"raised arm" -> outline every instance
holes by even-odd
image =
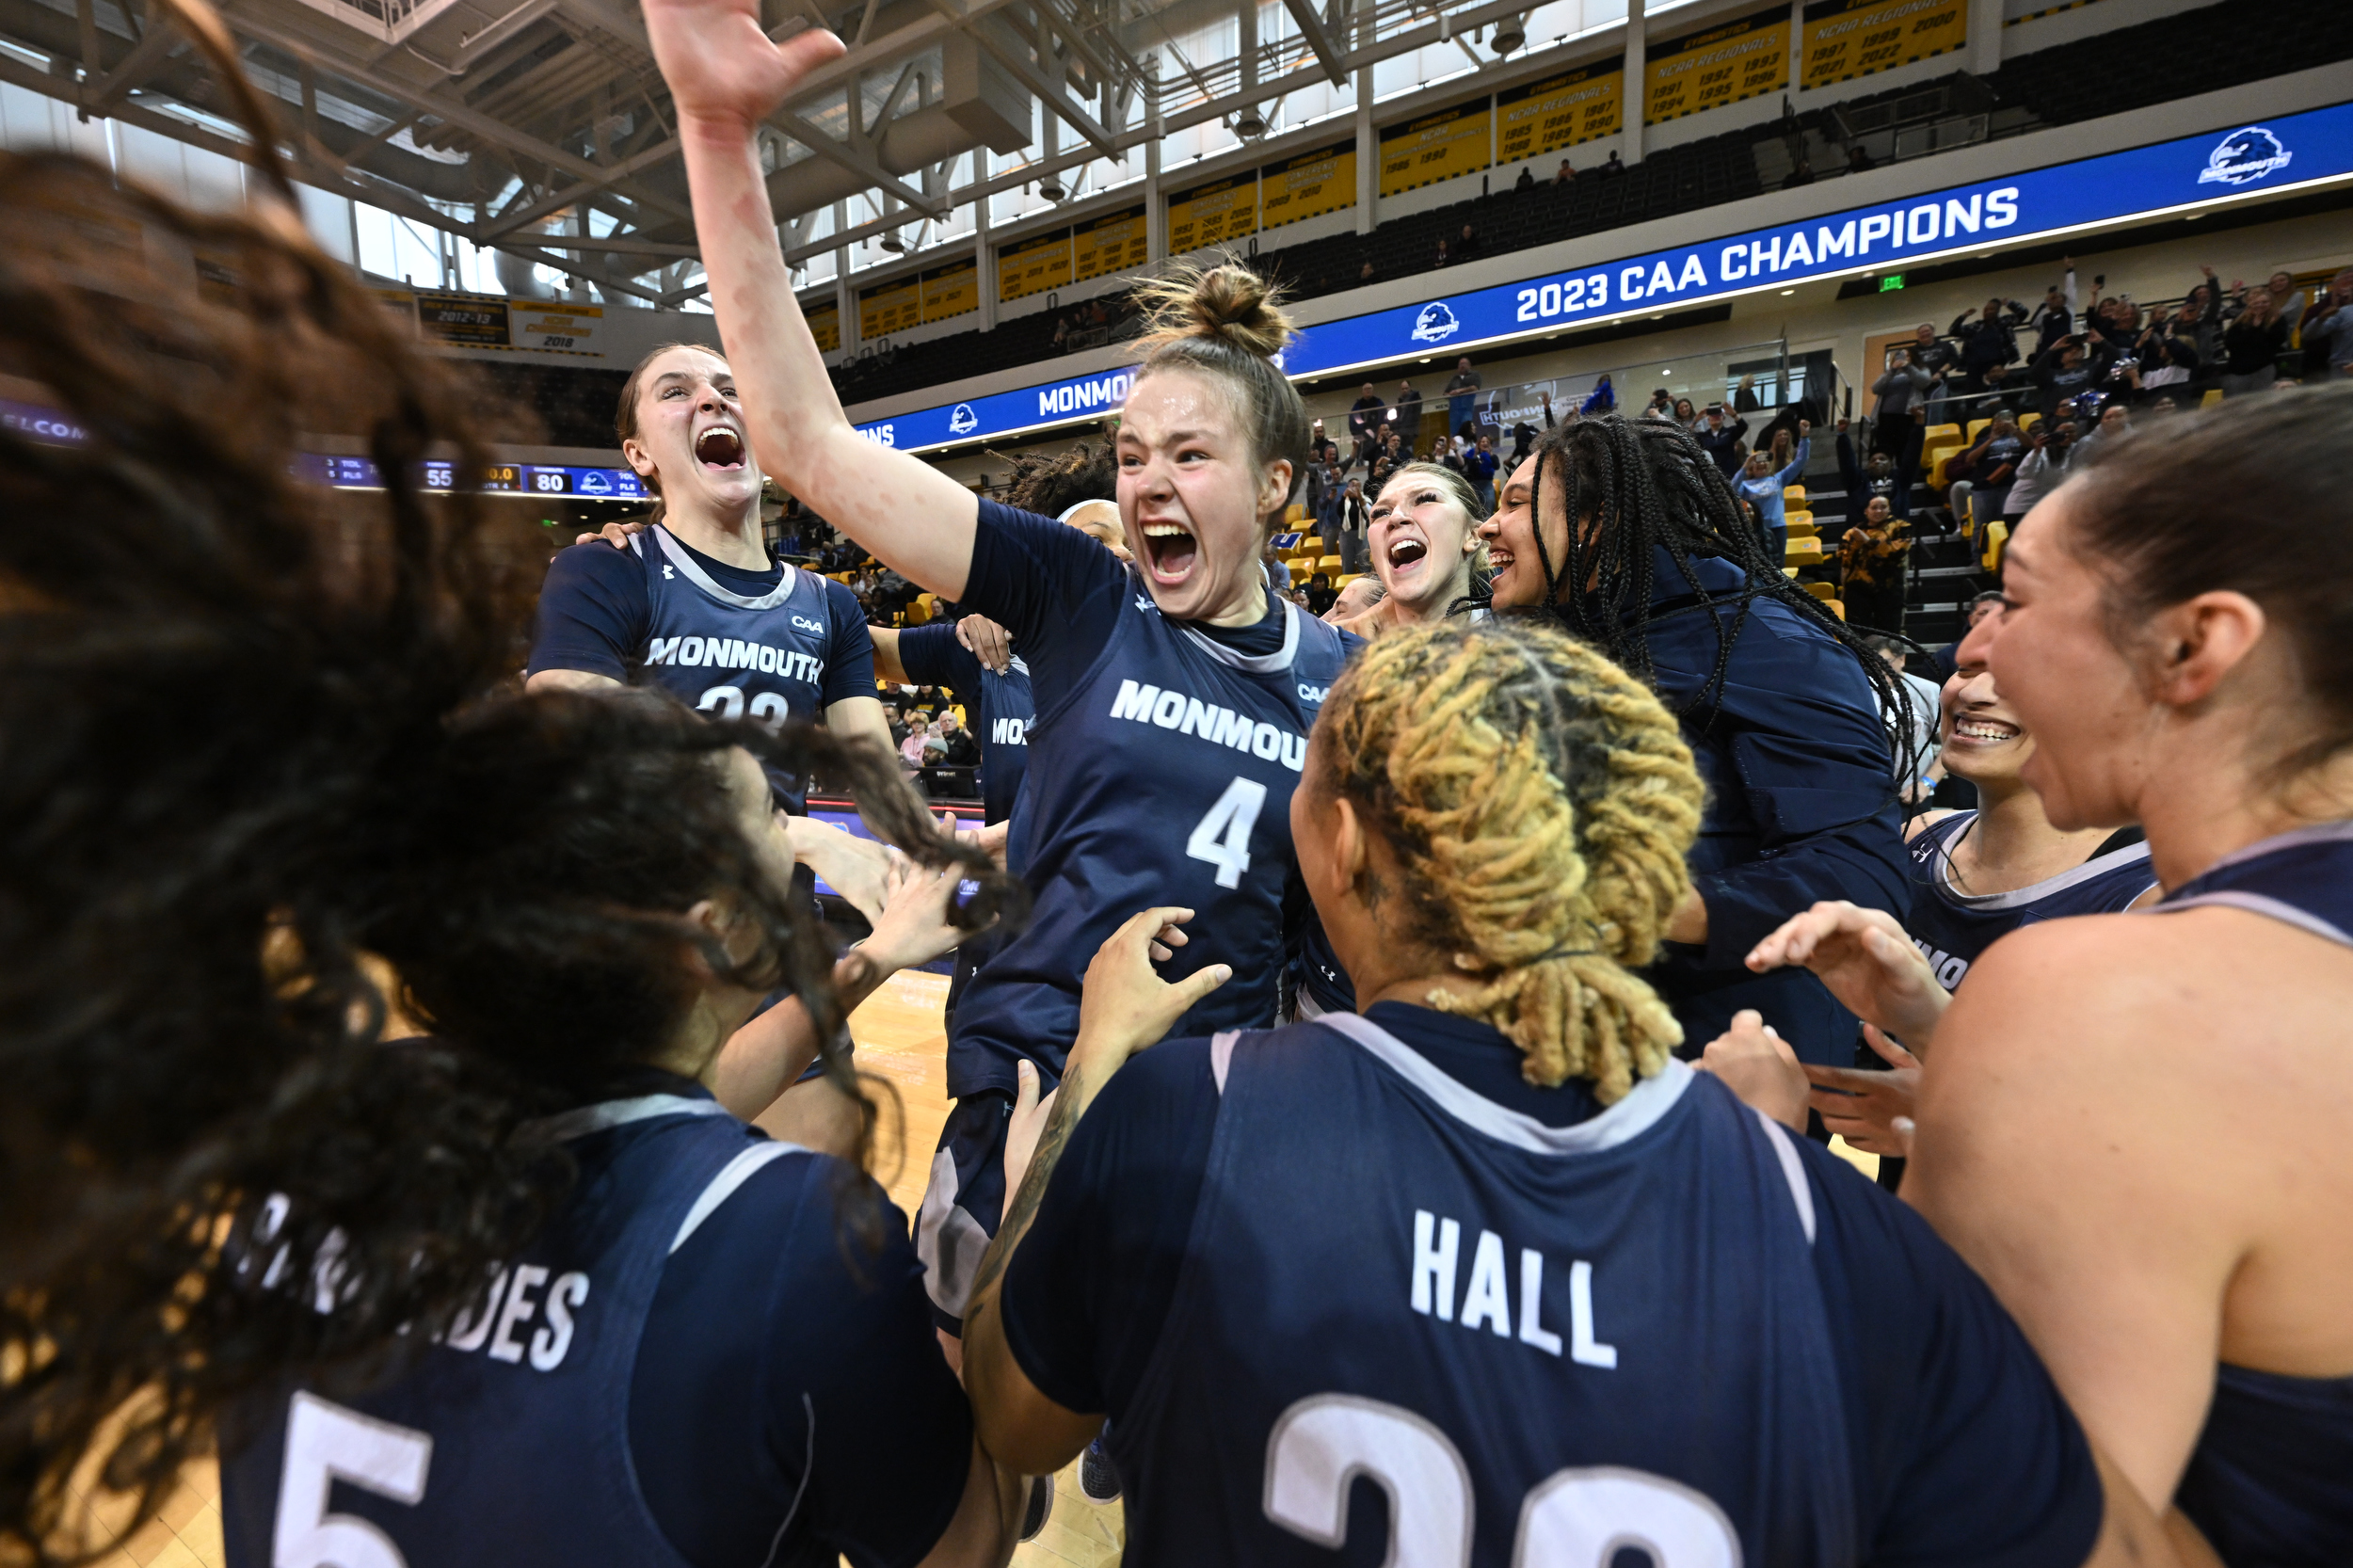
[[[777,44],[760,28],[759,0],[648,0],[644,15],[654,54],[673,94],[700,245],[719,329],[744,396],[750,441],[765,472],[908,580],[951,599],[963,596],[973,547],[978,504],[972,492],[912,456],[867,441],[847,421],[793,295],[759,161],[754,134],[806,74],[844,52],[840,40],[823,28],[801,32]]]

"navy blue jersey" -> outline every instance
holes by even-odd
[[[1909,841],[1914,891],[1904,927],[1947,991],[1955,989],[1977,958],[1998,938],[2022,926],[2072,916],[2120,912],[2157,885],[2145,840],[2096,854],[2073,871],[2007,893],[1969,894],[1954,887],[1950,853],[1978,817],[1976,811],[1958,811],[1922,829]]]
[[[981,780],[985,823],[1009,822],[1029,761],[1029,732],[1035,717],[1029,665],[1016,654],[1002,676],[989,669],[958,641],[953,623],[937,623],[902,632],[898,644],[901,665],[913,684],[951,688],[976,717],[973,724],[982,750]]]
[[[224,1422],[221,1497],[227,1560],[235,1568],[299,1562],[367,1568],[588,1562],[719,1568],[725,1563],[851,1559],[865,1568],[918,1562],[942,1535],[962,1496],[970,1462],[969,1414],[935,1351],[920,1283],[904,1240],[853,1276],[836,1228],[832,1162],[745,1128],[696,1086],[589,1107],[540,1125],[573,1146],[582,1174],[562,1213],[488,1284],[481,1304],[386,1383],[363,1393],[288,1388]],[[700,1326],[678,1320],[700,1282],[671,1277],[681,1270],[727,1274]],[[860,1416],[879,1399],[891,1408],[880,1422]]]
[[[1050,1365],[1116,1349],[1124,1320],[1056,1335],[1050,1326],[1104,1279],[1147,1274],[1164,1315],[1147,1356],[1103,1380],[1132,1563],[1612,1563],[1611,1545],[1641,1545],[1661,1564],[2080,1564],[2102,1516],[2101,1488],[2081,1432],[2008,1316],[1919,1219],[1678,1063],[1604,1111],[1577,1087],[1507,1090],[1595,1112],[1565,1125],[1490,1098],[1376,1022],[1345,1013],[1289,1029],[1167,1043],[1129,1065],[1154,1080],[1128,1095],[1115,1079],[1079,1128],[1005,1283],[1007,1341],[1048,1398],[1066,1384]],[[1159,1192],[1186,1182],[1144,1146],[1171,1084],[1154,1057],[1187,1072],[1206,1055],[1209,1123],[1193,1212],[1168,1285]],[[1435,1018],[1440,1057],[1482,1033],[1500,1078],[1513,1077],[1517,1051],[1483,1025]],[[1900,1282],[1904,1311],[1867,1311]]]
[[[790,718],[821,724],[831,702],[875,694],[871,634],[846,588],[785,563],[769,573],[744,573],[694,551],[658,523],[631,537],[626,553],[598,541],[569,548],[557,555],[543,589],[529,670],[573,667],[638,684],[663,685],[691,706],[723,718],[747,718],[779,726]],[[806,810],[805,781],[771,768],[778,799],[795,813]]]
[[[2292,1377],[2221,1365],[2206,1424],[2175,1496],[2178,1504],[2233,1568],[2331,1568],[2353,1560],[2353,1378]],[[2212,906],[2233,907],[2270,918],[2353,950],[2353,822],[2337,822],[2276,836],[2231,855],[2152,907],[2153,914]]]
[[[1235,977],[1198,1004],[1178,1027],[1196,1032],[1274,1022],[1287,945],[1287,911],[1299,912],[1288,802],[1305,762],[1306,735],[1347,655],[1342,634],[1279,600],[1256,632],[1280,639],[1261,653],[1163,617],[1136,575],[1085,535],[1048,520],[983,502],[966,605],[1006,625],[1029,661],[1038,702],[1030,775],[1009,853],[1034,894],[1031,921],[990,957],[958,1001],[947,1062],[950,1094],[1016,1088],[1016,1062],[1026,1057],[1057,1075],[1077,1026],[1082,973],[1102,942],[1137,911],[1160,904],[1193,908],[1190,940],[1161,970],[1172,980],[1217,961],[1231,964]]]

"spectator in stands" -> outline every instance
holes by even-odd
[[[2277,312],[2269,287],[2259,284],[2246,292],[2245,306],[2223,331],[2223,368],[2218,381],[2226,398],[2268,390],[2277,378],[2277,360],[2285,347],[2286,325]]]
[[[2100,408],[2096,428],[2077,440],[2073,464],[2080,466],[2098,458],[2111,457],[2117,449],[2131,439],[2134,433],[2126,406],[2121,401],[2110,400]]]
[[[1514,184],[1514,192],[1524,192],[1536,188],[1538,182],[1533,173],[1532,165],[1524,167]]]
[[[1385,420],[1387,407],[1372,383],[1369,382],[1362,387],[1360,395],[1351,407],[1348,423],[1353,441],[1361,447],[1369,434]]]
[[[2009,365],[2019,359],[2014,329],[2029,318],[2025,306],[2014,301],[2005,301],[1997,296],[1989,300],[1974,319],[1966,311],[1954,320],[1948,334],[1960,344],[1959,360],[1964,391],[1982,391],[1985,373],[1994,365]]]
[[[1565,157],[1561,160],[1552,183],[1556,189],[1567,186],[1574,183],[1577,173],[1570,160]]]
[[[1847,619],[1849,625],[1901,634],[1904,611],[1907,558],[1911,548],[1907,525],[1892,520],[1883,498],[1873,498],[1865,506],[1861,525],[1849,528],[1840,540],[1838,558]]]
[[[934,738],[927,724],[917,724],[910,727],[899,748],[903,761],[911,771],[924,766],[927,743]]]
[[[1464,456],[1462,471],[1478,496],[1481,509],[1491,514],[1495,506],[1495,476],[1499,465],[1499,456],[1494,452],[1489,436],[1481,434],[1477,438],[1475,448]]]
[[[1394,407],[1395,414],[1393,424],[1407,442],[1418,442],[1424,400],[1421,393],[1407,380],[1401,380]]]
[[[2028,371],[2039,391],[2040,412],[2046,423],[2056,418],[2060,408],[2098,385],[2108,368],[2110,352],[2103,339],[2095,356],[2084,337],[2070,333],[2039,356]]]
[[[2201,264],[2202,282],[2193,285],[2185,298],[2181,313],[2185,322],[2195,322],[2195,328],[2184,334],[2192,337],[2201,365],[2217,365],[2220,357],[2222,292],[2212,266]]]
[[[1849,172],[1853,173],[1867,172],[1876,167],[1876,160],[1872,158],[1864,145],[1858,141],[1849,145],[1848,150]]]
[[[1580,405],[1578,412],[1581,418],[1613,411],[1615,408],[1615,396],[1610,376],[1605,373],[1598,379],[1594,389]]]
[[[1360,285],[1369,283],[1377,280],[1377,270],[1373,262],[1369,258],[1362,262],[1356,280]]]
[[[2267,280],[2266,285],[2272,296],[2275,314],[2285,324],[2289,347],[2295,346],[2295,338],[2308,303],[2305,292],[2297,286],[2293,274],[2284,269],[2276,270]]]
[[[1929,651],[1924,663],[1924,676],[1940,686],[1958,673],[1957,648],[1967,634],[2002,607],[2005,596],[1998,590],[1986,590],[1974,595],[1964,607],[1964,622],[1961,638]]]
[[[1874,450],[1860,464],[1849,430],[1849,421],[1839,421],[1834,448],[1845,491],[1843,516],[1849,524],[1859,522],[1865,505],[1875,496],[1888,501],[1892,516],[1900,520],[1908,515],[1908,487],[1898,485],[1894,461],[1886,451]]]
[[[1810,161],[1806,153],[1801,151],[1797,155],[1794,168],[1782,183],[1782,189],[1797,188],[1809,185],[1816,182],[1816,176],[1810,166]]]
[[[1514,424],[1511,431],[1514,445],[1503,460],[1502,469],[1507,472],[1515,469],[1529,455],[1537,431],[1523,420]],[[1549,401],[1547,392],[1545,404],[1546,413],[1549,417]]]
[[[1991,418],[1997,408],[2016,419],[2034,399],[2034,385],[2030,376],[2013,375],[2015,367],[2009,365],[1993,365],[1985,372],[1983,392],[1972,402],[1972,418]]]
[[[2002,516],[2002,502],[2026,447],[2025,438],[2007,409],[1997,408],[1991,416],[1991,424],[1976,444],[1961,456],[1958,464],[1966,477],[1955,480],[1948,488],[1947,504],[1957,524],[1970,532]]]
[[[1335,516],[1337,549],[1343,575],[1355,575],[1365,570],[1366,534],[1369,524],[1369,508],[1361,479],[1350,477]],[[1328,532],[1325,536],[1328,549],[1335,536]]]
[[[1754,391],[1755,377],[1753,374],[1744,374],[1736,384],[1731,407],[1735,413],[1742,415],[1760,410],[1763,404]]]
[[[1666,422],[1673,422],[1673,398],[1668,389],[1662,387],[1655,390],[1645,407],[1638,417]]]
[[[1673,407],[1673,421],[1685,429],[1696,432],[1703,423],[1691,400],[1687,397],[1674,399]]]
[[[1598,168],[1598,173],[1604,178],[1613,178],[1624,174],[1625,167],[1618,151],[1612,148],[1606,161]]]
[[[2315,304],[2303,327],[2302,339],[2308,377],[2317,372],[2335,378],[2353,376],[2353,268],[2345,268],[2331,278],[2328,297]]]
[[[1470,259],[1478,253],[1481,245],[1481,238],[1471,222],[1465,221],[1454,243],[1454,255],[1457,262]]]
[[[1433,262],[1433,266],[1442,268],[1449,264],[1451,259],[1448,240],[1442,236],[1436,241],[1436,252]]]
[[[1305,605],[1309,612],[1320,618],[1329,611],[1338,595],[1332,586],[1328,573],[1318,569],[1311,576],[1305,590]]]
[[[956,768],[974,768],[981,764],[981,752],[976,737],[960,722],[953,710],[943,712],[939,720],[940,735],[944,744],[944,761],[947,766]]]
[[[1735,451],[1749,428],[1746,421],[1736,416],[1727,421],[1726,411],[1721,404],[1711,404],[1705,411],[1702,426],[1695,433],[1695,438],[1723,475],[1729,485],[1740,472],[1740,456]]]
[[[1911,692],[1909,736],[1890,736],[1897,741],[1908,764],[1909,779],[1902,792],[1907,804],[1917,808],[1936,788],[1933,773],[1941,752],[1942,685],[1908,671],[1909,649],[1894,637],[1881,634],[1865,638],[1865,647],[1880,656],[1899,676]],[[1893,717],[1882,703],[1881,714],[1895,730]]]
[[[2002,520],[2014,528],[2043,496],[2063,482],[2071,469],[2077,428],[2072,420],[2045,421],[2025,434],[2026,450],[2019,461],[2001,508]]]
[[[1794,447],[1780,446],[1778,440],[1772,453],[1753,453],[1747,459],[1740,478],[1732,486],[1737,496],[1753,506],[1767,561],[1779,565],[1785,557],[1787,534],[1785,505],[1785,488],[1800,483],[1810,456],[1810,422],[1801,420]],[[1775,463],[1786,453],[1786,462]]]
[[[2153,319],[2137,344],[2134,357],[2120,363],[2102,381],[2137,404],[2176,403],[2197,395],[2196,382],[2201,364],[2191,339],[2178,332],[2179,320],[2153,312]]]
[[[1473,435],[1472,423],[1477,395],[1483,383],[1480,373],[1473,369],[1470,359],[1459,358],[1457,365],[1445,389],[1449,401],[1449,430],[1456,437],[1467,439]]]
[[[2063,281],[2047,289],[2045,299],[2033,314],[2030,323],[2038,335],[2033,358],[2039,359],[2062,338],[2073,333],[2076,306],[2076,277],[2072,257],[2063,258]]]
[[[1914,405],[1923,403],[1935,382],[1931,375],[1916,363],[1912,348],[1901,345],[1889,349],[1885,373],[1869,388],[1876,400],[1873,410],[1874,447],[1893,453],[1898,436],[1908,423],[1908,415]]]

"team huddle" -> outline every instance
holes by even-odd
[[[750,0],[648,0],[646,24],[674,99],[725,353],[669,344],[629,377],[616,424],[657,510],[538,564],[503,554],[468,497],[427,498],[405,475],[428,450],[479,456],[455,392],[296,225],[182,214],[65,156],[0,166],[0,205],[19,225],[8,357],[90,430],[72,448],[0,434],[15,515],[52,519],[0,568],[10,1039],[0,1054],[0,1562],[72,1558],[93,1487],[159,1509],[189,1460],[217,1450],[228,1561],[291,1568],[529,1563],[1002,1565],[1075,1459],[1137,1564],[2340,1564],[2353,1560],[2353,1163],[2340,1150],[2353,1071],[2335,1049],[2353,994],[2353,398],[2335,388],[2238,402],[2067,480],[2027,516],[1927,716],[1915,690],[1772,560],[1711,456],[1680,425],[1591,414],[1550,428],[1485,501],[1458,472],[1408,463],[1370,501],[1371,587],[1314,618],[1269,579],[1264,551],[1302,485],[1311,421],[1277,361],[1290,328],[1271,286],[1239,264],[1176,272],[1142,291],[1154,327],[1111,437],[1024,466],[1008,504],[860,438],[841,412],[777,247],[754,128],[841,44],[820,28],[771,42]],[[890,974],[952,953],[945,1128],[911,1223],[865,1171],[887,1106],[853,1058],[845,1017]],[[876,679],[952,686],[978,716],[987,827],[957,835],[932,820],[893,757]],[[758,505],[772,479],[960,619],[871,629],[847,589],[769,553]],[[92,242],[92,211],[232,254],[237,289],[174,294],[148,252]],[[360,503],[304,484],[294,443],[321,418],[366,431],[389,488]],[[1974,808],[1915,810],[1904,738],[1924,724]],[[855,796],[871,839],[807,817],[812,775]],[[872,930],[840,949],[809,894],[822,876]],[[1881,1159],[1877,1185],[1826,1147],[1831,1133]]]

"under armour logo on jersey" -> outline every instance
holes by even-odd
[[[670,565],[665,563],[661,569],[664,580],[674,580],[676,575],[674,568]]]
[[[1147,611],[1157,611],[1157,605],[1148,596],[1139,595],[1135,600],[1135,605],[1139,610]]]

